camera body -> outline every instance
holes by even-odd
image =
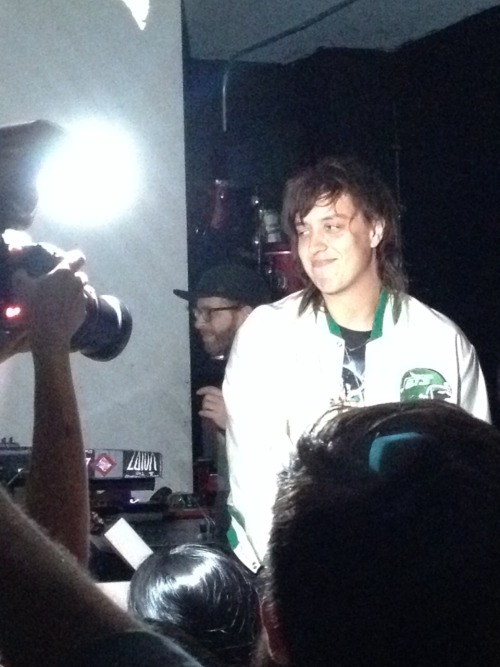
[[[49,272],[64,258],[65,253],[54,246],[42,243],[19,247],[9,246],[4,237],[6,229],[25,230],[32,224],[35,215],[38,199],[36,180],[41,167],[51,149],[65,139],[65,130],[56,124],[42,119],[31,122],[0,127],[0,333],[8,334],[12,330],[22,328],[25,315],[17,304],[12,289],[12,276],[17,269],[24,269],[30,277],[36,278]],[[86,284],[85,288],[86,304],[86,316],[83,323],[73,336],[71,342],[72,350],[79,350],[87,357],[97,360],[109,360],[115,358],[127,345],[132,329],[132,319],[127,307],[115,297],[107,295],[98,296],[93,288]]]
[[[80,352],[91,359],[105,361],[113,359],[121,353],[129,341],[132,329],[132,318],[126,306],[114,296],[108,295],[98,296],[90,285],[86,285],[84,290],[86,301],[86,315],[84,321],[71,339],[71,350]],[[15,271],[23,268],[31,278],[36,278],[49,272],[64,259],[65,253],[56,247],[45,243],[32,244],[19,247],[12,247],[0,236],[0,331],[7,334],[12,330],[23,328],[24,314],[17,304],[12,289],[12,277]]]

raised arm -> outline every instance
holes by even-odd
[[[10,500],[0,488],[0,608],[0,651],[10,667],[24,667],[30,665],[41,665],[64,664],[63,658],[77,647],[109,633],[140,629],[138,625],[103,595],[64,550],[57,548]]]
[[[33,445],[26,491],[26,506],[29,513],[52,537],[67,548],[83,564],[87,564],[89,545],[89,514],[88,481],[83,440],[70,363],[70,339],[83,320],[85,313],[85,300],[83,292],[83,282],[78,272],[84,261],[82,254],[69,254],[52,272],[33,280],[21,271],[15,275],[14,286],[25,308],[28,338],[33,358],[35,379]],[[56,461],[64,461],[64,474],[56,472]]]

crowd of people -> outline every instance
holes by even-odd
[[[333,665],[340,667],[497,666],[500,644],[500,534],[497,528],[500,503],[500,433],[490,423],[484,380],[474,348],[455,323],[408,295],[401,256],[397,211],[389,191],[373,172],[352,160],[327,159],[288,181],[283,216],[306,283],[304,289],[272,304],[245,283],[235,267],[226,266],[203,277],[193,292],[177,292],[189,301],[208,353],[229,356],[223,387],[209,385],[200,392],[202,418],[212,420],[227,442],[231,520],[227,544],[214,547],[188,544],[155,553],[142,563],[131,580],[128,610],[119,609],[96,585],[87,572],[89,515],[85,454],[70,363],[70,340],[85,315],[83,256],[70,252],[53,271],[34,279],[21,270],[13,275],[13,290],[25,316],[22,328],[1,334],[0,360],[21,352],[32,353],[35,374],[33,448],[24,510],[0,488],[0,650],[4,667],[73,665],[77,667],[200,666],[241,667]],[[54,448],[63,448],[71,473],[54,486],[50,463]],[[232,291],[216,282],[231,275]],[[225,349],[215,346],[226,326]]]

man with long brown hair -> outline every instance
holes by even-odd
[[[237,335],[226,372],[224,394],[228,416],[227,438],[232,502],[232,542],[240,558],[252,569],[258,569],[266,548],[278,473],[286,464],[301,433],[328,408],[340,409],[418,398],[447,400],[488,421],[489,411],[484,380],[474,348],[454,322],[405,293],[407,284],[402,264],[398,209],[388,188],[372,170],[351,159],[327,158],[288,181],[284,195],[283,221],[305,278],[306,287],[274,304],[255,309]]]

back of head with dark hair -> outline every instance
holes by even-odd
[[[156,630],[167,627],[169,635],[172,626],[179,628],[184,636],[194,638],[201,646],[210,651],[225,665],[248,665],[258,627],[258,598],[251,575],[235,560],[217,549],[202,545],[186,544],[170,550],[159,550],[144,561],[132,577],[129,594],[129,610],[140,619],[151,621]]]
[[[456,665],[467,667],[497,665],[500,651],[500,434],[491,426],[444,402],[422,401],[414,403],[391,404],[351,410],[300,438],[297,457],[290,469],[283,473],[277,499],[266,568],[265,595],[274,607],[292,666],[331,665],[338,667],[404,667]]]
[[[389,189],[374,171],[354,158],[329,157],[323,159],[315,165],[307,167],[294,177],[288,180],[285,187],[282,215],[283,225],[292,242],[292,247],[296,261],[300,264],[297,255],[297,240],[296,223],[305,217],[318,202],[333,203],[342,195],[348,194],[359,209],[368,223],[378,220],[384,221],[384,230],[382,239],[376,249],[377,265],[380,280],[386,289],[396,292],[404,291],[408,285],[403,266],[399,225],[399,210]],[[321,302],[321,295],[300,266],[301,273],[306,286],[301,311],[311,302],[317,309]]]

